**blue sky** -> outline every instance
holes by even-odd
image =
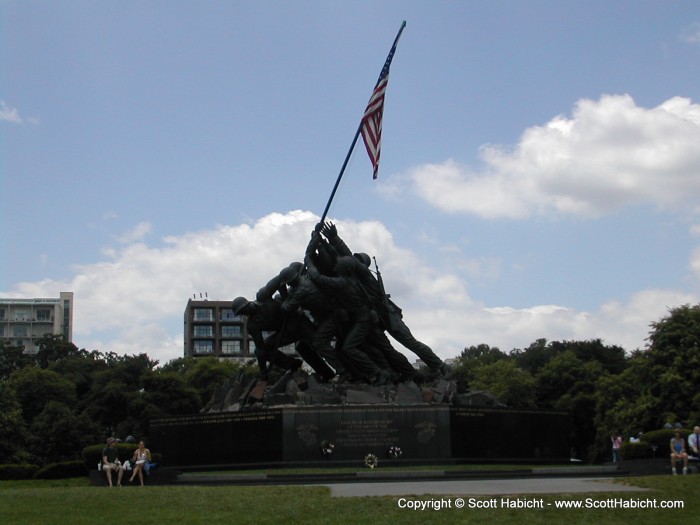
[[[650,326],[671,308],[700,298],[700,87],[700,12],[695,1],[381,1],[209,1],[0,1],[0,295],[7,297],[57,296],[61,290],[76,293],[74,340],[79,347],[124,353],[146,352],[163,362],[182,355],[182,315],[188,298],[201,292],[216,300],[251,295],[282,267],[302,256],[309,233],[321,214],[382,65],[402,20],[408,22],[391,69],[384,116],[382,158],[377,182],[362,144],[358,144],[329,215],[353,249],[377,256],[388,287],[414,333],[443,357],[455,357],[465,346],[484,343],[506,350],[525,347],[539,337],[551,340],[600,338],[628,349],[643,348]]]

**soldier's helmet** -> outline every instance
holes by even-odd
[[[232,305],[232,309],[234,313],[234,315],[238,315],[241,310],[250,303],[250,301],[244,297],[238,297],[233,300]]]
[[[293,262],[287,267],[283,269],[280,273],[281,284],[287,284],[291,282],[300,275],[301,271],[303,268],[303,263],[299,262]]]
[[[358,252],[360,253],[354,253],[353,256],[359,260],[367,267],[369,267],[371,263],[371,260],[369,255],[363,252]]]

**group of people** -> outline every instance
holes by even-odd
[[[692,433],[688,437],[688,446],[686,449],[686,443],[682,436],[682,432],[679,428],[674,431],[674,436],[670,441],[670,458],[672,474],[677,476],[677,466],[680,461],[683,464],[682,473],[687,475],[689,457],[700,458],[700,426],[695,426]],[[619,434],[615,433],[611,436],[613,462],[618,462],[620,459],[620,451],[622,444],[622,438]],[[640,441],[636,439],[634,442]]]
[[[109,486],[113,487],[113,473],[117,472],[117,485],[120,487],[124,473],[128,471],[120,462],[118,456],[118,451],[116,447],[116,439],[110,437],[107,441],[107,445],[102,452],[102,469],[105,473]],[[128,481],[133,482],[138,475],[141,487],[144,485],[144,472],[148,474],[149,465],[152,459],[150,450],[146,448],[144,442],[140,441],[137,448],[134,452],[131,459],[131,476]]]
[[[394,348],[388,338],[387,333],[418,356],[430,370],[430,379],[449,376],[450,368],[427,345],[417,340],[403,321],[402,312],[385,292],[380,272],[371,270],[371,258],[365,253],[353,253],[339,236],[335,224],[319,222],[305,251],[304,262],[294,262],[282,270],[257,292],[255,300],[238,297],[231,303],[234,314],[247,316],[247,329],[255,345],[255,353],[262,378],[266,379],[272,365],[293,371],[301,366],[302,361],[281,352],[279,348],[294,343],[298,354],[314,371],[321,381],[327,382],[338,376],[339,381],[359,381],[380,385],[412,380],[419,383],[425,379],[411,364],[405,356]]]
[[[700,458],[700,426],[694,426],[693,433],[688,436],[688,446],[690,450],[686,449],[685,442],[681,435],[681,431],[677,429],[674,433],[674,437],[670,440],[670,456],[672,472],[675,476],[677,473],[677,463],[682,461],[683,465],[682,473],[687,475],[688,469],[688,463],[689,455]]]

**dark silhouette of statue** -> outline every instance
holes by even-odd
[[[372,311],[368,300],[359,282],[352,272],[352,257],[338,257],[333,268],[335,276],[324,275],[316,267],[313,256],[322,241],[319,232],[315,231],[307,248],[305,259],[305,264],[309,278],[324,292],[333,296],[337,304],[335,332],[340,334],[335,350],[351,365],[353,373],[375,384],[385,384],[391,380],[391,372],[385,367],[381,367],[361,349],[373,328]]]
[[[288,370],[298,369],[301,365],[301,361],[281,352],[278,348],[296,342],[296,351],[317,373],[322,381],[328,381],[334,377],[335,373],[317,353],[312,350],[311,343],[315,329],[310,320],[299,311],[292,312],[283,310],[281,301],[274,297],[275,293],[286,286],[285,277],[289,277],[291,272],[285,272],[286,268],[279,274],[258,291],[255,302],[242,297],[235,298],[231,307],[236,315],[246,315],[248,332],[256,345],[255,353],[262,377],[267,378],[268,366],[276,365]],[[265,338],[263,332],[272,332]]]
[[[344,241],[338,236],[337,229],[332,223],[325,223],[321,230],[323,234],[339,256],[352,256],[360,263],[353,265],[353,271],[364,287],[371,300],[372,306],[378,314],[386,331],[397,341],[417,355],[435,375],[448,376],[451,368],[446,364],[434,353],[430,347],[415,338],[403,320],[402,310],[394,303],[384,291],[382,282],[373,275],[369,267],[371,263],[370,257],[365,253],[357,253],[353,254]]]

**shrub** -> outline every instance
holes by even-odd
[[[654,450],[652,446],[645,442],[631,443],[623,443],[620,453],[623,460],[642,459],[649,459],[654,457]]]
[[[80,460],[62,462],[49,464],[40,469],[35,473],[34,478],[39,479],[61,479],[85,476],[87,474],[84,462]]]
[[[661,429],[642,434],[641,439],[642,441],[651,445],[657,447],[657,455],[662,454],[670,453],[670,441],[674,436],[676,429]],[[682,438],[686,441],[686,447],[687,445],[687,438],[692,431],[685,429],[680,429]]]
[[[39,468],[37,465],[29,464],[15,464],[11,465],[0,465],[0,480],[9,480],[32,479]]]

